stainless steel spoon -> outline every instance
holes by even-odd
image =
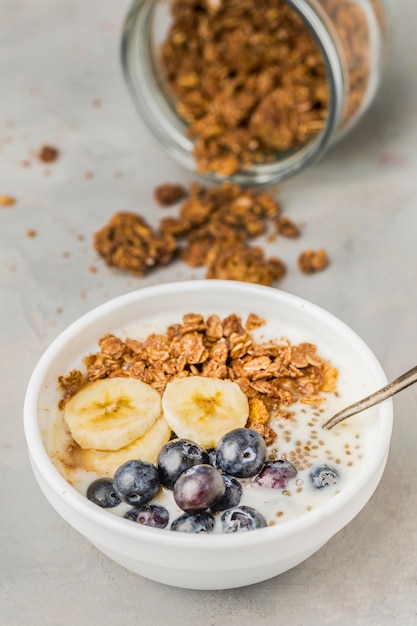
[[[323,428],[329,430],[342,421],[362,411],[375,405],[392,396],[411,385],[417,382],[417,365],[388,384],[384,387],[338,412],[323,425]]]

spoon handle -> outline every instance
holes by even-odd
[[[415,366],[382,388],[363,399],[349,406],[337,413],[324,424],[322,428],[329,430],[337,424],[351,416],[356,414],[379,403],[411,385],[417,382],[417,366]]]

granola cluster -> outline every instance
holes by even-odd
[[[206,266],[206,278],[237,280],[267,285],[283,278],[286,270],[285,262],[276,257],[267,258],[262,248],[249,245],[251,240],[272,228],[275,234],[291,237],[299,236],[298,227],[288,218],[283,219],[281,205],[270,193],[244,189],[234,183],[226,182],[221,185],[208,188],[198,184],[191,184],[186,197],[180,205],[177,217],[165,216],[160,220],[158,228],[154,229],[138,214],[122,212],[115,214],[108,223],[94,235],[94,249],[103,257],[108,265],[142,276],[152,267],[164,265],[178,257],[191,267]],[[167,199],[176,193],[173,183],[158,187],[158,197]]]
[[[327,267],[329,263],[329,258],[327,252],[323,249],[315,250],[307,249],[300,254],[298,260],[298,264],[301,271],[306,274],[311,274],[316,272],[321,271]]]
[[[321,392],[332,392],[335,388],[338,371],[317,354],[316,346],[310,343],[292,344],[288,341],[277,341],[256,342],[252,331],[262,326],[265,322],[255,314],[250,314],[245,322],[236,314],[232,314],[223,319],[214,314],[204,318],[201,314],[189,313],[183,316],[182,323],[173,324],[162,334],[152,333],[142,341],[132,338],[121,339],[112,334],[106,335],[99,340],[100,351],[84,358],[86,374],[76,369],[58,379],[62,391],[61,408],[83,386],[89,382],[108,377],[131,377],[149,384],[162,394],[168,382],[174,379],[197,375],[234,381],[248,397],[250,410],[247,426],[259,432],[265,439],[268,445],[276,439],[276,433],[269,425],[271,417],[291,418],[290,406],[297,401],[318,406],[324,399]]]
[[[189,135],[195,142],[194,153],[197,169],[200,173],[215,172],[226,177],[250,166],[275,160],[277,154],[291,151],[311,140],[321,131],[327,118],[329,92],[324,62],[318,47],[304,22],[284,0],[173,0],[171,7],[172,22],[160,49],[160,67],[178,114],[187,122]],[[362,104],[367,94],[371,70],[372,36],[367,16],[361,3],[317,0],[327,15],[344,56],[348,94],[342,124],[347,124]],[[373,9],[383,31],[383,14],[379,0],[372,0]]]
[[[143,276],[150,268],[169,263],[175,255],[177,248],[176,240],[171,235],[157,232],[138,214],[130,212],[120,212],[113,215],[108,224],[94,235],[94,246],[96,250],[105,260],[108,266],[113,266],[138,276]]]

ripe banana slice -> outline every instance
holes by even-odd
[[[236,383],[230,381],[198,376],[194,376],[175,380],[168,384],[162,397],[162,404],[163,414],[167,422],[178,437],[190,439],[208,449],[215,447],[222,436],[231,430],[245,426],[249,413],[249,409],[247,397]]]
[[[146,433],[161,414],[161,398],[159,393],[150,385],[132,378],[115,377],[98,380],[88,384],[75,394],[66,405],[64,413],[64,418],[73,438],[82,448],[108,451],[117,450],[129,445]]]
[[[154,423],[148,431],[142,436],[129,445],[118,450],[113,451],[91,450],[78,448],[75,454],[75,465],[81,467],[87,471],[95,472],[101,476],[108,476],[112,478],[118,467],[127,461],[134,459],[138,459],[153,463],[155,462],[162,446],[169,441],[171,434],[171,428],[163,417],[159,417]]]

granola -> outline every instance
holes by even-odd
[[[206,277],[210,279],[222,279],[244,281],[269,286],[275,281],[282,279],[286,271],[286,267],[283,261],[275,257],[265,258],[265,254],[262,248],[258,247],[251,247],[243,244],[230,247],[213,247],[207,255],[206,259],[207,271]]]
[[[0,206],[3,207],[8,207],[12,206],[16,203],[16,199],[14,197],[7,195],[0,195]]]
[[[157,232],[139,215],[127,212],[121,212],[116,214],[110,219],[109,223],[94,235],[94,246],[96,250],[105,260],[107,264],[129,272],[138,276],[143,276],[149,268],[159,265],[165,265],[175,256],[177,246],[175,240],[170,234]]]
[[[174,0],[171,6],[172,23],[160,50],[160,63],[170,91],[174,95],[177,112],[189,125],[189,136],[195,140],[194,154],[199,172],[216,172],[225,176],[232,175],[242,168],[274,160],[276,151],[284,152],[291,150],[311,139],[323,127],[327,112],[328,91],[324,63],[316,43],[300,17],[282,0],[233,0],[226,2],[202,2],[198,0]]]
[[[59,153],[58,149],[52,146],[48,145],[43,145],[40,149],[38,155],[39,160],[45,163],[50,163],[55,161],[58,159]]]
[[[303,20],[284,0],[205,0],[173,0],[170,7],[172,19],[168,32],[159,49],[159,61],[167,92],[178,114],[188,125],[188,134],[194,142],[194,154],[197,170],[202,173],[214,172],[226,177],[259,163],[271,163],[280,154],[295,150],[315,137],[324,127],[328,113],[329,92],[324,61],[318,46]],[[371,76],[372,34],[367,15],[360,3],[345,3],[338,0],[317,0],[337,37],[348,83],[348,95],[341,125],[347,125],[362,105],[367,95]],[[383,36],[386,37],[383,12],[378,0],[372,0],[372,6]]]
[[[168,263],[178,257],[191,267],[206,266],[206,277],[245,281],[268,285],[283,278],[286,270],[284,262],[277,257],[267,258],[262,248],[250,246],[250,240],[265,233],[282,211],[280,203],[269,193],[245,189],[233,183],[226,182],[221,185],[209,188],[198,184],[191,184],[179,209],[178,217],[169,216],[161,219],[157,229],[153,229],[142,217],[136,214],[123,212],[115,214],[106,225],[94,235],[94,247],[109,265],[142,277],[151,268]],[[159,187],[159,195],[167,193],[174,186],[170,184]]]
[[[324,249],[320,249],[316,251],[311,249],[307,249],[300,254],[298,258],[298,264],[301,271],[306,274],[310,274],[324,270],[328,266],[329,262],[329,258],[327,253]]]
[[[294,223],[291,219],[285,216],[279,216],[275,221],[276,233],[288,238],[293,239],[300,237],[301,231],[298,225]]]
[[[288,341],[278,342],[274,341],[258,342],[251,331],[262,326],[266,322],[253,313],[248,316],[245,324],[237,314],[231,314],[223,319],[214,314],[207,317],[194,313],[188,313],[182,317],[182,323],[172,324],[162,334],[153,333],[142,340],[128,337],[124,340],[112,334],[105,335],[99,341],[99,352],[84,357],[85,373],[75,370],[59,378],[61,393],[60,409],[80,389],[89,382],[108,377],[132,377],[148,383],[162,394],[167,384],[174,379],[196,375],[235,381],[248,397],[250,409],[247,427],[255,430],[263,436],[269,446],[277,436],[270,425],[271,418],[278,416],[285,420],[291,417],[290,406],[297,401],[307,404],[319,405],[323,400],[322,392],[334,392],[337,378],[337,370],[317,353],[316,346],[310,343],[292,344]]]
[[[178,202],[182,200],[186,197],[187,193],[186,188],[182,185],[175,183],[166,183],[156,187],[154,193],[155,199],[159,205],[164,206],[169,206]]]

